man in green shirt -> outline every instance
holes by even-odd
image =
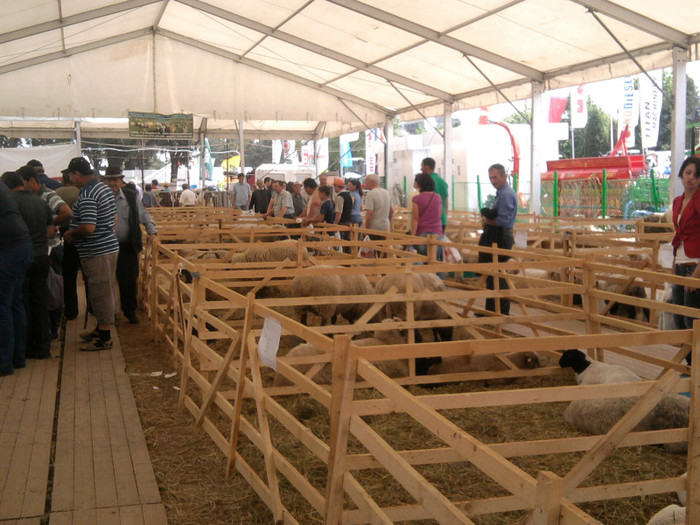
[[[447,223],[448,197],[448,185],[446,181],[435,172],[435,168],[436,164],[434,158],[428,157],[421,160],[421,171],[422,173],[431,175],[435,183],[435,192],[442,197],[442,213],[441,220],[443,227],[443,235],[445,231]]]

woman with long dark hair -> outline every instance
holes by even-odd
[[[683,193],[673,200],[673,223],[675,227],[675,235],[672,242],[675,259],[674,263],[675,275],[686,277],[700,278],[700,193],[698,189],[700,185],[700,157],[690,156],[682,163],[679,173],[684,189]],[[674,284],[672,290],[672,300],[674,304],[696,308],[700,308],[700,290],[695,286]],[[674,314],[675,325],[682,330],[692,328],[692,324],[695,318],[678,314]],[[689,364],[691,360],[691,353],[686,358]]]

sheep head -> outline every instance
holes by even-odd
[[[582,372],[588,366],[589,362],[586,355],[581,351],[577,349],[570,349],[564,351],[559,361],[559,366],[563,368],[571,367],[578,373]]]

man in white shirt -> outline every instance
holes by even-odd
[[[390,222],[393,215],[393,209],[391,205],[391,200],[389,192],[385,189],[379,187],[379,180],[376,174],[366,176],[365,185],[369,191],[366,197],[364,206],[366,211],[366,224],[368,228],[386,232],[390,231]]]
[[[242,211],[248,211],[252,193],[250,185],[245,180],[245,175],[241,172],[238,176],[238,183],[234,185],[232,189],[233,205],[234,209],[239,209]]]
[[[194,191],[191,190],[189,184],[183,182],[182,187],[183,191],[182,192],[179,200],[180,206],[195,206],[197,197]]]
[[[265,218],[271,216],[280,218],[293,219],[295,218],[293,202],[291,194],[285,189],[285,185],[283,181],[275,181],[272,183],[273,195],[269,204],[267,212],[262,216]]]

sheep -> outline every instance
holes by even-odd
[[[666,311],[662,311],[658,321],[658,328],[661,330],[674,330],[681,329],[676,321],[676,314]],[[672,285],[666,282],[664,290],[663,302],[669,304],[673,304],[672,297]]]
[[[337,270],[341,267],[329,265],[319,265],[314,267],[320,270],[319,275],[309,276],[297,276],[291,281],[292,297],[336,296],[343,295],[369,295],[373,294],[373,289],[367,277],[363,274],[331,275],[321,270],[327,269],[333,269]],[[302,324],[307,325],[307,315],[309,310],[322,318],[322,325],[336,323],[338,315],[342,315],[351,325],[366,312],[369,307],[368,303],[341,303],[343,304],[308,305],[297,307],[296,310]]]
[[[272,243],[258,243],[251,246],[243,252],[234,254],[230,258],[230,263],[240,263],[263,262],[282,261],[286,259],[293,261],[298,261],[297,241],[293,240],[285,240]],[[302,252],[302,260],[308,260],[309,255],[307,250],[303,247]]]
[[[687,489],[683,489],[676,492],[678,499],[682,506],[686,506],[687,496]],[[684,486],[687,486],[687,472],[680,477],[683,479]]]
[[[578,385],[630,382],[636,382],[641,381],[640,377],[626,367],[589,360],[585,354],[579,350],[574,349],[564,351],[560,359],[559,364],[561,368],[572,367],[576,375],[576,380]]]
[[[342,285],[340,276],[336,274],[330,274],[322,270],[327,269],[336,269],[337,267],[326,265],[319,265],[314,268],[319,270],[318,274],[313,276],[298,276],[293,279],[291,285],[291,293],[293,297],[336,296],[341,295]],[[307,325],[307,317],[309,312],[313,313],[321,317],[321,325],[327,325],[336,315],[336,304],[309,304],[311,305],[298,306],[294,308],[300,319],[301,324]]]
[[[417,293],[426,291],[441,292],[446,290],[445,284],[437,275],[428,273],[413,273],[408,276],[412,281],[413,292]],[[414,320],[422,320],[449,319],[449,315],[432,300],[414,301]],[[387,274],[375,284],[375,294],[386,294],[393,285],[397,288],[397,293],[406,293],[407,274]],[[406,319],[406,305],[402,302],[397,303],[386,303],[385,308],[386,317]],[[453,327],[448,327],[433,328],[434,341],[451,341],[453,337]]]
[[[635,405],[639,398],[610,398],[572,401],[563,414],[567,422],[581,431],[596,435],[607,433],[614,424]],[[566,350],[560,360],[561,368],[571,366],[576,373],[577,384],[583,385],[604,384],[642,381],[639,376],[625,367],[588,360],[583,352],[576,350]],[[661,400],[635,427],[636,431],[687,427],[689,423],[690,399],[684,396],[674,394],[664,396]],[[672,452],[684,452],[687,448],[687,443],[671,443],[663,445],[665,449]]]
[[[349,274],[341,276],[341,295],[349,296],[350,295],[372,295],[375,291],[365,274]],[[336,305],[336,316],[341,315],[346,319],[349,324],[352,324],[364,314],[370,306],[368,303],[346,303]],[[336,319],[332,317],[331,322],[335,325]]]
[[[442,362],[431,366],[428,373],[431,375],[436,375],[456,373],[479,372],[485,372],[507,370],[510,368],[496,355],[492,354],[486,354],[482,355],[476,355],[452,356],[443,358]],[[541,367],[537,354],[530,352],[514,352],[503,355],[509,360],[519,369],[528,370]]]
[[[634,282],[623,292],[624,285],[618,282],[598,281],[595,286],[602,291],[620,294],[623,294],[627,296],[648,299],[646,291],[644,287],[638,283]],[[626,317],[637,321],[648,322],[650,318],[650,313],[648,308],[643,308],[628,304],[615,302],[609,311],[609,315]],[[601,312],[606,308],[609,301],[601,300],[599,308]],[[625,276],[616,276],[624,280]]]
[[[686,507],[681,507],[675,504],[673,504],[666,507],[654,515],[646,525],[682,525],[686,523]]]
[[[405,344],[405,339],[397,331],[391,330],[378,330],[374,332],[374,337],[356,340],[352,343],[358,346],[375,346]],[[390,377],[404,377],[408,375],[408,363],[406,359],[390,360],[378,361],[373,363],[377,368]],[[302,343],[289,351],[286,356],[295,357],[317,355],[322,355],[324,352],[314,345],[307,343]],[[332,377],[332,366],[327,362],[313,378],[314,382],[321,384],[330,384]],[[281,374],[277,373],[274,379],[274,386],[286,386],[291,385],[291,382]],[[313,366],[309,364],[295,366],[301,373],[305,373]]]

